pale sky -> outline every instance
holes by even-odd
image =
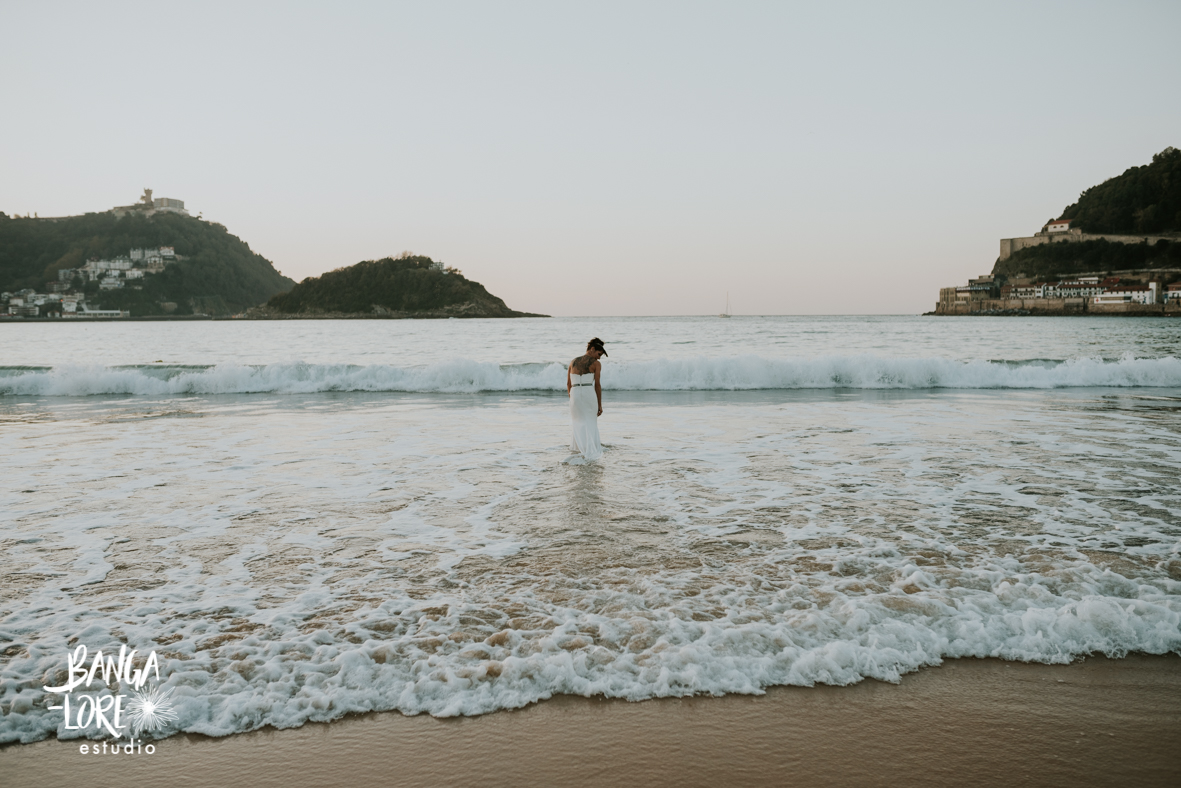
[[[1181,142],[1181,2],[675,2],[73,3],[0,1],[0,211],[64,216],[132,203],[146,186],[227,227],[294,279],[409,250],[456,266],[517,309],[559,315],[717,314],[728,290],[735,314],[917,313],[933,308],[939,288],[991,270],[1000,238],[1031,234],[1086,189]]]

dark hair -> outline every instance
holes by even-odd
[[[602,352],[605,357],[607,354],[605,350],[603,341],[597,337],[590,340],[587,344],[587,350],[595,349]]]

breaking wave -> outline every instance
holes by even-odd
[[[806,389],[1038,389],[1076,387],[1181,387],[1181,361],[1177,357],[1008,361],[962,361],[940,358],[888,358],[870,355],[835,355],[806,359],[771,359],[754,356],[610,363],[605,367],[605,388],[620,390],[684,391]],[[0,367],[0,396],[48,396],[285,393],[293,394],[338,391],[446,393],[561,391],[565,384],[565,365],[557,362],[504,365],[458,358],[423,366],[282,363],[262,365],[183,366],[179,365],[20,367]]]

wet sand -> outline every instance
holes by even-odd
[[[373,714],[289,730],[265,730],[223,738],[180,736],[158,742],[155,755],[80,755],[78,742],[48,741],[0,749],[0,782],[7,788],[136,785],[302,788],[306,786],[825,786],[1181,786],[1181,657],[1134,655],[1122,660],[1094,658],[1065,667],[982,660],[956,660],[906,676],[899,686],[868,680],[852,687],[774,688],[763,696],[700,697],[639,702],[561,697],[519,710],[467,718],[406,717],[397,713]]]

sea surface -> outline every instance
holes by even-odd
[[[155,651],[178,717],[152,735],[189,731],[217,735],[380,709],[439,715],[482,714],[569,693],[629,698],[759,692],[772,685],[885,681],[953,656],[1063,663],[1090,654],[1181,653],[1181,320],[1127,318],[688,317],[485,320],[0,324],[0,700],[0,742],[93,735],[67,729],[44,686],[64,679],[67,653],[76,648]],[[605,340],[601,461],[571,467],[564,367],[594,335]]]

